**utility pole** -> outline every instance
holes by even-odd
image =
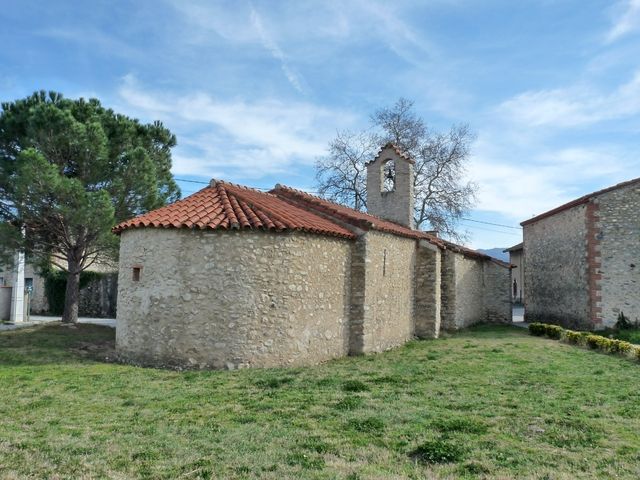
[[[14,261],[14,271],[11,298],[11,306],[10,323],[22,323],[24,320],[24,298],[25,282],[24,278],[25,262],[25,256],[24,252],[20,251],[15,254]]]

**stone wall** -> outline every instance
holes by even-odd
[[[116,343],[117,351],[121,358],[143,364],[225,368],[307,365],[346,355],[348,351],[348,326],[350,254],[353,243],[346,240],[300,233],[278,234],[267,232],[211,232],[165,229],[142,229],[125,230],[121,236]],[[140,268],[140,281],[133,281],[133,267]]]
[[[509,263],[515,266],[512,272],[512,284],[510,288],[514,302],[524,302],[525,289],[524,278],[523,250],[517,250],[509,253]],[[513,279],[516,279],[517,290],[514,296],[513,294]]]
[[[375,231],[365,232],[355,241],[298,233],[200,231],[141,228],[123,231],[121,239],[116,342],[117,352],[122,359],[135,363],[163,366],[230,368],[307,365],[346,355],[383,351],[403,344],[414,336],[437,337],[441,328],[455,329],[486,321],[502,322],[511,320],[509,270],[487,260],[471,258],[410,239]]]
[[[484,261],[469,258],[457,253],[453,255],[455,268],[455,287],[456,291],[455,318],[455,328],[462,328],[485,321],[484,301],[483,268]]]
[[[458,253],[446,250],[443,254],[441,296],[442,312],[441,329],[446,330],[454,330],[485,322],[496,323],[510,323],[512,319],[510,286],[511,278],[511,273],[509,269],[490,260],[475,258],[470,258]]]
[[[582,204],[524,226],[524,280],[527,290],[525,301],[525,320],[529,322],[539,321],[557,324],[572,328],[590,328],[589,278],[586,248],[587,240],[586,206]]]
[[[405,158],[400,156],[391,148],[386,148],[380,152],[379,156],[373,161],[367,164],[367,211],[371,214],[413,228],[414,224],[413,214],[414,200],[414,171],[413,164]],[[395,189],[391,191],[383,191],[384,163],[388,160],[392,160],[395,164]]]
[[[512,275],[513,271],[492,261],[483,261],[484,299],[485,321],[489,323],[512,323]]]
[[[441,329],[449,331],[456,329],[456,299],[457,291],[455,282],[456,280],[455,253],[448,250],[444,250],[441,255]]]
[[[415,282],[415,304],[414,308],[415,326],[415,335],[421,338],[438,338],[441,326],[441,285],[442,255],[440,249],[422,241],[416,253]]]
[[[414,240],[370,230],[357,241],[364,244],[366,258],[364,264],[364,282],[353,279],[354,285],[361,282],[363,288],[351,290],[356,300],[359,295],[363,302],[362,339],[354,344],[360,344],[361,349],[350,352],[354,354],[372,352],[379,352],[403,344],[414,335],[413,307],[414,299],[414,274],[416,250],[416,241]],[[357,323],[358,319],[352,318]]]
[[[117,289],[118,273],[102,273],[99,277],[89,283],[80,290],[79,299],[79,316],[102,318],[116,318],[117,296]]]
[[[640,185],[636,184],[608,192],[596,197],[595,201],[598,206],[599,226],[598,232],[600,264],[598,275],[603,326],[614,326],[620,310],[632,321],[640,321]]]

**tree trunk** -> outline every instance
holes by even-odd
[[[64,310],[62,318],[62,323],[77,323],[78,319],[79,297],[80,271],[79,265],[72,265],[71,260],[69,263],[69,271],[67,279]]]

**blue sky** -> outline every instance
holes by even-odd
[[[0,0],[0,101],[21,98],[39,89],[59,91],[70,97],[95,96],[114,109],[148,122],[159,118],[177,135],[179,144],[174,153],[174,172],[177,178],[207,180],[213,177],[258,187],[271,187],[278,182],[313,191],[313,163],[339,129],[359,129],[366,126],[370,112],[403,96],[415,101],[416,110],[432,128],[444,130],[454,123],[467,122],[477,135],[467,176],[480,185],[478,205],[469,218],[511,226],[580,195],[640,175],[640,0],[602,1],[493,1],[437,0],[417,2],[334,1],[297,2],[151,0],[147,1],[54,1]],[[520,242],[520,231],[467,221],[461,226],[471,231],[470,245],[477,248],[504,247]],[[182,182],[184,194],[194,192],[199,185]]]

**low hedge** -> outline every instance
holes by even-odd
[[[586,346],[592,349],[602,351],[608,353],[626,355],[632,354],[640,361],[640,347],[636,347],[631,343],[621,340],[608,338],[600,335],[593,334],[589,332],[584,332],[568,330],[556,325],[540,323],[533,323],[528,326],[530,334],[538,336],[545,336],[552,339],[561,340],[574,345]]]
[[[540,323],[533,323],[529,325],[529,331],[532,335],[541,336],[546,336],[553,339],[560,339],[564,330],[563,328],[556,325]]]

